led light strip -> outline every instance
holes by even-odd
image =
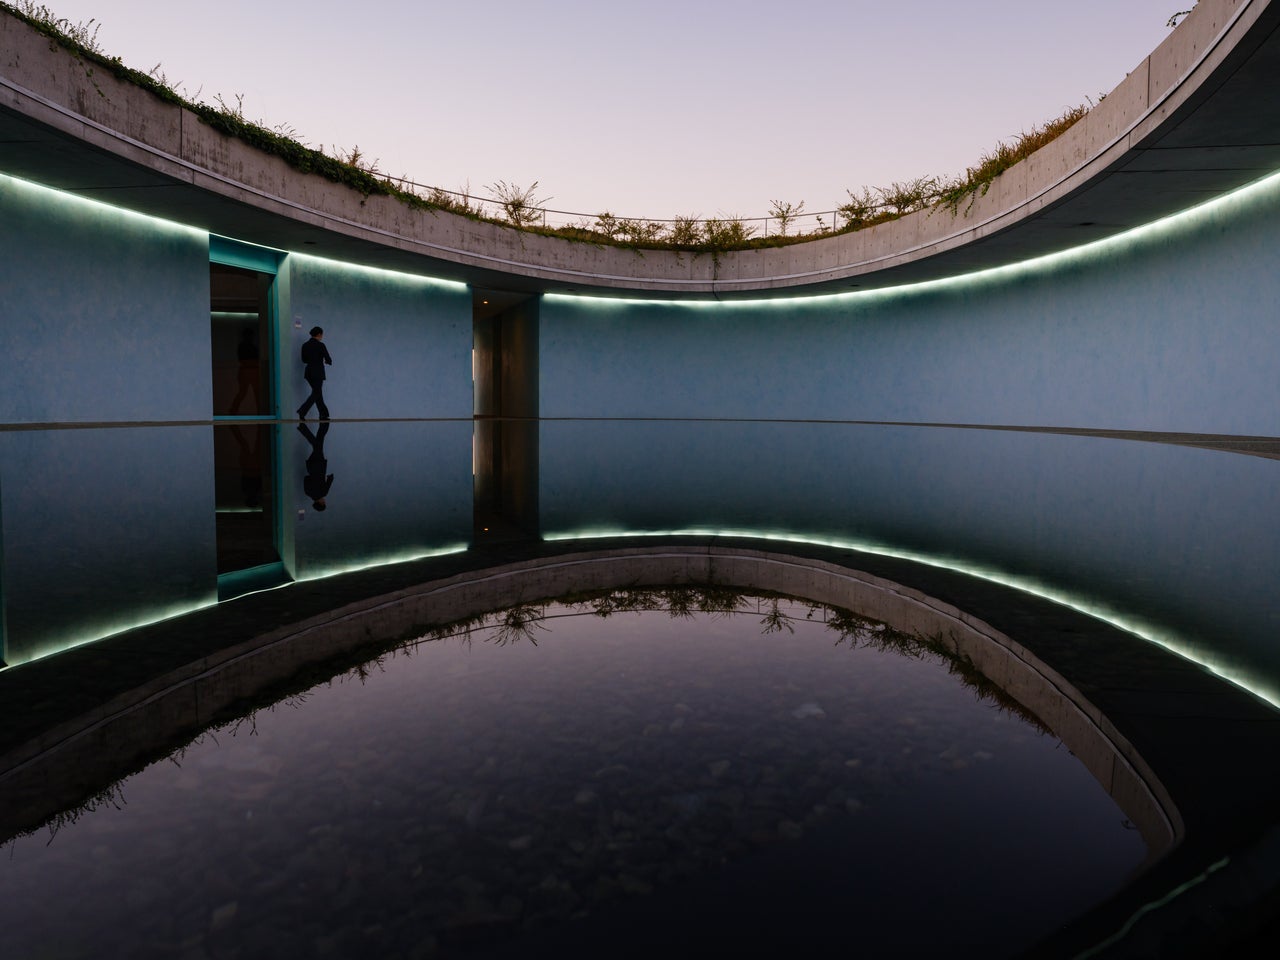
[[[1026,260],[957,275],[878,289],[823,294],[734,299],[725,301],[695,301],[547,292],[542,296],[545,301],[586,302],[599,309],[615,305],[657,305],[698,310],[733,310],[748,306],[793,310],[802,305],[829,302],[855,302],[898,298],[924,292],[996,282],[1036,274],[1044,274],[1058,268],[1113,255],[1119,250],[1149,241],[1166,239],[1180,232],[1195,230],[1216,216],[1237,214],[1250,204],[1275,199],[1280,193],[1280,171],[1259,180],[1181,211],[1111,236]]]

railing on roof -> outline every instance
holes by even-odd
[[[895,215],[901,215],[941,201],[940,189],[923,192],[910,203],[865,202],[817,212],[797,211],[788,214],[746,218],[730,215],[660,219],[625,217],[606,212],[591,214],[556,209],[520,200],[445,189],[379,173],[379,177],[400,190],[442,208],[526,228],[578,231],[621,243],[665,243],[698,245],[719,239],[739,243],[748,239],[809,236],[818,237]]]

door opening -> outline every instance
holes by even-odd
[[[475,535],[477,542],[512,536],[537,535],[539,528],[538,511],[538,368],[539,300],[536,295],[475,289],[473,293],[473,370],[474,406],[473,457]]]

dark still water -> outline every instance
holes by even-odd
[[[0,863],[0,910],[6,956],[32,958],[123,957],[236,958],[244,957],[626,956],[684,947],[745,950],[837,947],[870,956],[1008,955],[1026,948],[1121,886],[1146,857],[1146,846],[1116,804],[1054,735],[984,681],[913,638],[850,614],[798,601],[664,590],[506,611],[466,630],[448,630],[216,731],[121,783],[89,810],[9,844]]]

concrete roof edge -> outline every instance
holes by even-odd
[[[1121,210],[1087,236],[1045,229],[1045,215],[1071,206],[1196,112],[1195,100],[1250,37],[1260,45],[1275,29],[1271,0],[1203,0],[1183,22],[1080,122],[1027,160],[1006,171],[963,211],[927,210],[856,232],[780,247],[702,254],[614,247],[539,235],[442,211],[414,209],[394,198],[362,195],[357,189],[291,168],[284,160],[213,129],[179,104],[163,101],[141,86],[92,69],[13,16],[0,17],[6,52],[0,63],[0,112],[33,122],[84,150],[86,166],[112,157],[155,179],[206,195],[198,200],[180,190],[149,199],[147,212],[270,246],[314,245],[313,253],[496,286],[647,296],[776,296],[894,285],[995,266],[1117,233],[1153,219],[1148,204],[1134,202],[1130,217]],[[128,207],[119,172],[92,195]],[[1202,184],[1167,202],[1187,207],[1206,199]],[[991,244],[992,238],[1014,231],[1022,235],[1018,244]],[[1233,186],[1258,178],[1244,170]],[[74,182],[50,185],[90,190]]]

